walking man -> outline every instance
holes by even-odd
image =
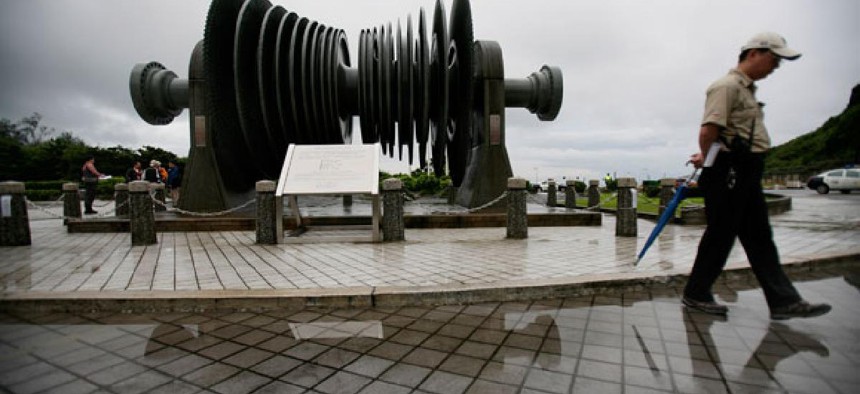
[[[722,271],[736,238],[740,240],[753,271],[764,292],[772,319],[779,320],[791,318],[820,316],[830,311],[831,306],[827,304],[811,304],[803,300],[783,270],[773,238],[761,184],[764,154],[770,147],[770,138],[763,122],[763,105],[756,100],[755,93],[757,88],[754,82],[765,78],[780,66],[781,60],[797,60],[802,54],[787,47],[785,39],[776,33],[768,32],[755,35],[741,50],[737,67],[708,87],[704,115],[699,134],[700,152],[691,155],[691,162],[698,167],[703,167],[706,154],[714,142],[722,145],[713,165],[704,169],[699,183],[704,192],[707,223],[682,301],[685,306],[710,314],[725,315],[729,311],[727,307],[716,302],[712,293],[712,286]]]

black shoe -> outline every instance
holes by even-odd
[[[833,308],[828,304],[811,304],[806,301],[802,300],[786,306],[773,308],[771,310],[771,319],[776,320],[784,320],[797,317],[806,318],[820,316],[829,312]]]
[[[84,214],[90,215],[95,214],[99,213],[98,212],[94,210],[89,210],[91,211],[85,211]]]
[[[728,307],[724,305],[716,303],[715,301],[698,301],[690,298],[685,295],[682,299],[682,303],[686,306],[693,309],[703,312],[707,314],[716,315],[720,315],[725,316],[728,312]]]

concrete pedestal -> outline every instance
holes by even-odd
[[[587,195],[588,199],[587,208],[595,210],[599,210],[600,199],[599,184],[599,180],[589,180],[589,186],[587,190]]]
[[[63,207],[64,225],[68,218],[76,218],[80,219],[82,217],[81,202],[79,191],[79,185],[76,183],[64,183],[62,186],[64,206]]]
[[[572,209],[576,208],[576,198],[575,181],[571,180],[566,180],[565,191],[565,207]]]
[[[166,198],[165,185],[161,183],[152,183],[151,186],[155,200],[156,200],[162,204],[160,204],[153,202],[155,212],[163,212],[167,209],[165,205],[166,203]]]
[[[637,206],[636,201],[637,197],[636,186],[636,182],[635,178],[618,178],[618,196],[616,228],[616,236],[633,237],[637,237]]]
[[[672,178],[665,178],[661,179],[660,183],[659,206],[658,215],[662,215],[666,207],[673,197],[674,195],[674,188],[676,180]]]
[[[403,207],[403,188],[401,179],[390,178],[383,181],[383,214],[382,223],[383,241],[387,242],[398,241],[403,241],[405,238],[405,229]]]
[[[0,182],[0,246],[23,246],[31,244],[31,237],[26,202],[25,187],[23,182]]]
[[[130,227],[131,233],[132,246],[152,245],[157,243],[157,239],[155,229],[155,222],[153,208],[153,203],[149,194],[150,183],[145,181],[134,181],[129,184]]]
[[[275,194],[276,184],[272,181],[265,180],[256,182],[256,243],[261,244],[278,244],[277,222],[278,218]]]
[[[115,192],[114,196],[115,202],[115,216],[119,217],[123,217],[128,216],[130,210],[128,201],[129,199],[128,184],[124,183],[119,183],[114,186]]]
[[[508,190],[507,232],[507,238],[516,239],[524,239],[528,237],[527,207],[526,206],[527,193],[526,189],[527,181],[523,178],[509,178],[507,186]]]
[[[555,181],[549,181],[547,189],[547,206],[552,207],[557,206],[557,185]]]

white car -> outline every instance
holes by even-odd
[[[534,192],[545,192],[549,190],[549,182],[551,181],[555,182],[551,177],[550,179],[540,182],[539,184],[533,185]],[[560,182],[556,182],[556,190],[558,192],[564,192],[566,189],[566,178]]]
[[[836,169],[830,170],[809,178],[807,182],[807,187],[816,191],[820,194],[827,194],[831,190],[838,190],[846,195],[853,190],[860,190],[860,169],[852,168],[848,169]]]

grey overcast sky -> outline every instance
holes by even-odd
[[[610,172],[639,179],[688,174],[684,162],[695,149],[705,90],[709,83],[734,67],[740,47],[756,32],[771,30],[786,36],[789,46],[804,53],[800,60],[786,63],[767,79],[759,82],[759,100],[767,103],[766,122],[776,145],[815,129],[846,106],[851,88],[860,81],[860,1],[854,0],[638,0],[473,0],[472,9],[475,38],[498,41],[503,49],[506,77],[522,78],[546,64],[559,66],[564,74],[564,104],[556,122],[541,122],[523,109],[507,110],[507,146],[515,174],[531,180],[565,176],[592,178]],[[192,46],[202,38],[209,1],[201,0],[0,0],[0,116],[16,121],[34,112],[42,113],[44,125],[72,132],[92,145],[138,148],[144,145],[160,146],[185,157],[189,148],[187,110],[169,126],[153,127],[139,118],[133,108],[128,89],[129,72],[135,64],[156,60],[185,78]],[[421,7],[432,16],[434,0],[273,0],[277,4],[308,18],[346,30],[354,60],[360,29],[417,16]],[[408,171],[407,164],[385,161],[381,166],[388,171]],[[449,13],[452,1],[444,0]]]

